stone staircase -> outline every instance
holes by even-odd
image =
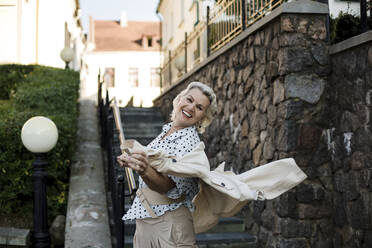
[[[234,248],[253,248],[257,246],[256,237],[246,233],[243,220],[236,217],[231,217],[229,218],[221,218],[217,226],[205,233],[201,233],[197,235],[197,243],[199,248]],[[149,143],[161,132],[164,121],[163,117],[158,109],[154,108],[143,108],[128,107],[124,108],[120,108],[120,113],[124,131],[125,139],[135,139],[145,146]],[[124,231],[125,235],[124,247],[132,247],[133,243],[133,237],[135,230],[135,221],[125,221]],[[126,197],[125,202],[125,211],[129,210],[130,204],[129,197]]]

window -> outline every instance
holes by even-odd
[[[138,68],[129,68],[128,77],[128,81],[130,86],[133,87],[137,87],[139,86],[138,77]]]
[[[160,87],[160,68],[151,68],[150,74],[151,72],[150,79],[150,86],[153,87]]]
[[[115,68],[105,68],[104,77],[103,75],[104,81],[106,83],[107,87],[115,87]]]
[[[200,19],[199,6],[199,2],[196,1],[195,5],[196,3],[196,23],[195,21],[194,26],[198,24],[200,20],[199,17]]]
[[[148,47],[152,47],[153,45],[153,38],[151,37],[147,37],[148,45]]]

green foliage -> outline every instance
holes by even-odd
[[[50,219],[59,214],[65,214],[67,203],[70,164],[73,155],[77,126],[78,108],[79,74],[73,71],[37,66],[30,66],[34,68],[18,82],[10,82],[15,85],[14,92],[9,96],[9,100],[0,100],[0,201],[1,213],[11,213],[32,206],[32,163],[35,156],[24,148],[21,141],[20,135],[23,124],[31,117],[41,115],[52,119],[58,128],[59,138],[56,147],[48,153],[48,165],[46,169],[48,173],[47,185],[48,203],[48,212]],[[3,71],[0,65],[0,72]]]
[[[9,99],[11,94],[16,88],[16,84],[20,82],[27,77],[28,74],[33,70],[35,66],[32,65],[30,66],[14,64],[10,64],[8,65],[4,65],[0,66],[0,99]]]
[[[361,26],[360,17],[357,16],[349,13],[345,13],[341,11],[339,15],[335,18],[330,18],[330,33],[331,43],[333,44],[347,39],[355,36],[361,34]],[[372,29],[372,20],[370,17],[367,21],[368,23],[369,29]]]

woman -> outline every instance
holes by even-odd
[[[135,248],[152,247],[196,247],[194,227],[190,211],[194,211],[192,200],[198,192],[198,182],[196,178],[185,178],[167,175],[159,173],[149,165],[148,159],[145,153],[141,152],[132,152],[130,155],[124,154],[118,157],[119,164],[133,169],[140,175],[139,192],[128,212],[124,215],[123,220],[136,219],[136,230],[133,242]],[[203,133],[206,127],[210,124],[217,109],[216,101],[216,97],[212,89],[203,83],[197,82],[193,82],[173,100],[173,111],[171,117],[172,122],[168,124],[164,125],[162,133],[147,146],[154,150],[161,150],[168,155],[177,157],[181,157],[190,152],[200,143],[198,132]]]

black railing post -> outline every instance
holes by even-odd
[[[33,163],[33,172],[32,176],[34,196],[33,215],[33,228],[32,239],[33,247],[38,248],[49,248],[51,243],[50,237],[48,232],[47,215],[47,206],[46,185],[46,181],[47,173],[45,169],[47,165],[45,158],[46,155],[43,153],[37,153],[35,161]]]
[[[207,56],[208,58],[210,54],[209,39],[210,34],[208,33],[210,33],[209,26],[209,19],[210,9],[208,5],[207,8],[207,12],[206,23],[207,27],[206,29],[207,35],[206,33],[207,39]]]
[[[185,69],[185,73],[187,73],[187,32],[185,32],[185,49],[184,50],[185,54],[185,58],[184,63],[185,61],[184,65],[185,63],[184,67],[185,65],[184,71]]]
[[[108,185],[109,191],[113,192],[113,183],[114,171],[114,167],[112,159],[112,149],[113,129],[113,122],[114,124],[112,113],[109,112],[111,112],[110,109],[107,109],[106,122],[106,147],[108,162]]]
[[[366,0],[361,0],[360,2],[360,6],[361,22],[361,32],[363,33],[367,31],[368,30],[367,23],[367,7]]]
[[[118,192],[117,196],[118,206],[116,219],[120,222],[117,227],[117,244],[118,244],[117,248],[123,248],[124,246],[124,221],[121,219],[124,214],[124,177],[121,173],[117,178]]]
[[[242,30],[245,30],[246,28],[246,4],[245,0],[241,0],[241,12],[242,26]]]
[[[100,78],[100,71],[98,75],[98,81],[97,79],[98,85],[98,92],[97,96],[98,94],[98,98],[97,100],[99,105],[102,99],[102,86]]]

